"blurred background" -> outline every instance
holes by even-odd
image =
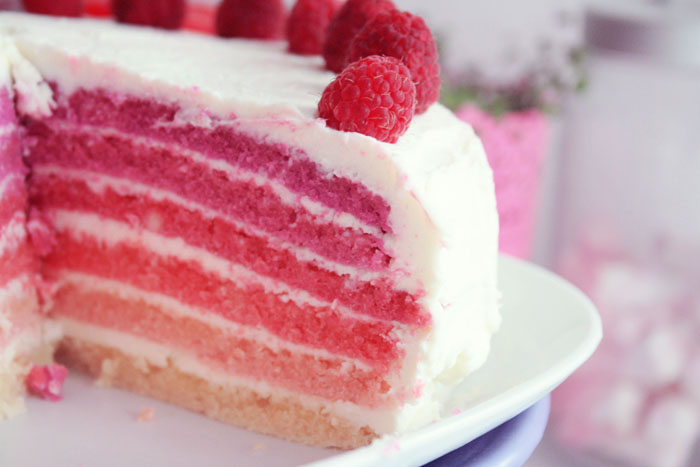
[[[603,318],[604,340],[592,359],[553,394],[550,421],[542,443],[528,462],[528,467],[589,466],[700,467],[700,211],[700,0],[527,0],[394,0],[397,6],[423,16],[439,40],[444,74],[443,102],[478,131],[494,170],[501,223],[500,245],[502,252],[542,264],[576,284],[597,304]],[[206,31],[211,22],[211,8],[218,0],[191,0],[185,26]],[[109,0],[85,0],[86,14],[108,16]],[[0,7],[16,7],[20,1],[0,0]]]

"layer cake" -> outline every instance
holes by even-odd
[[[492,175],[475,132],[437,103],[416,118],[396,144],[383,143],[367,136],[330,129],[315,115],[319,97],[334,75],[323,70],[321,58],[290,55],[282,42],[219,39],[188,33],[170,33],[100,22],[1,14],[0,21],[5,69],[2,99],[0,241],[2,320],[18,330],[42,315],[62,328],[58,357],[108,383],[166,400],[236,425],[314,445],[350,448],[366,444],[376,437],[417,427],[436,419],[449,388],[485,361],[491,335],[498,327],[496,272],[498,227]],[[17,331],[0,339],[5,348]]]

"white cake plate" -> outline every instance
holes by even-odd
[[[378,441],[368,447],[348,452],[312,448],[237,429],[176,407],[116,389],[97,388],[85,377],[71,373],[65,387],[65,398],[60,404],[29,398],[27,413],[0,424],[0,465],[33,467],[58,466],[164,466],[171,467],[188,466],[280,466],[313,463],[317,466],[402,465],[421,465],[463,445],[518,414],[555,388],[591,355],[601,338],[601,324],[595,308],[581,292],[549,272],[523,262],[502,256],[500,266],[503,326],[494,339],[492,352],[484,366],[468,378],[455,392],[452,402],[445,410],[445,418],[424,428],[397,438]],[[155,409],[155,418],[149,422],[137,422],[139,411],[151,407]]]

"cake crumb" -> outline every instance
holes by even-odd
[[[30,371],[26,378],[26,385],[29,392],[34,395],[43,399],[53,401],[58,401],[62,399],[61,394],[64,382],[69,371],[62,365],[53,363],[49,365],[34,365]]]
[[[256,442],[253,446],[253,450],[256,451],[261,451],[266,449],[267,447],[264,443],[260,442]]]
[[[147,408],[142,409],[139,413],[137,420],[140,422],[148,422],[152,421],[155,417],[155,408],[151,407],[147,407]]]
[[[99,387],[111,387],[116,374],[118,369],[118,362],[114,360],[110,359],[104,359],[102,362],[99,376],[95,381],[95,385]]]

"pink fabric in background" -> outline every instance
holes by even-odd
[[[533,235],[540,182],[541,169],[548,145],[548,122],[544,113],[538,110],[531,110],[507,113],[500,117],[495,117],[473,105],[467,105],[458,110],[457,117],[472,125],[482,141],[490,164],[494,172],[500,227],[499,245],[502,252],[521,258],[529,258],[532,250]]]

